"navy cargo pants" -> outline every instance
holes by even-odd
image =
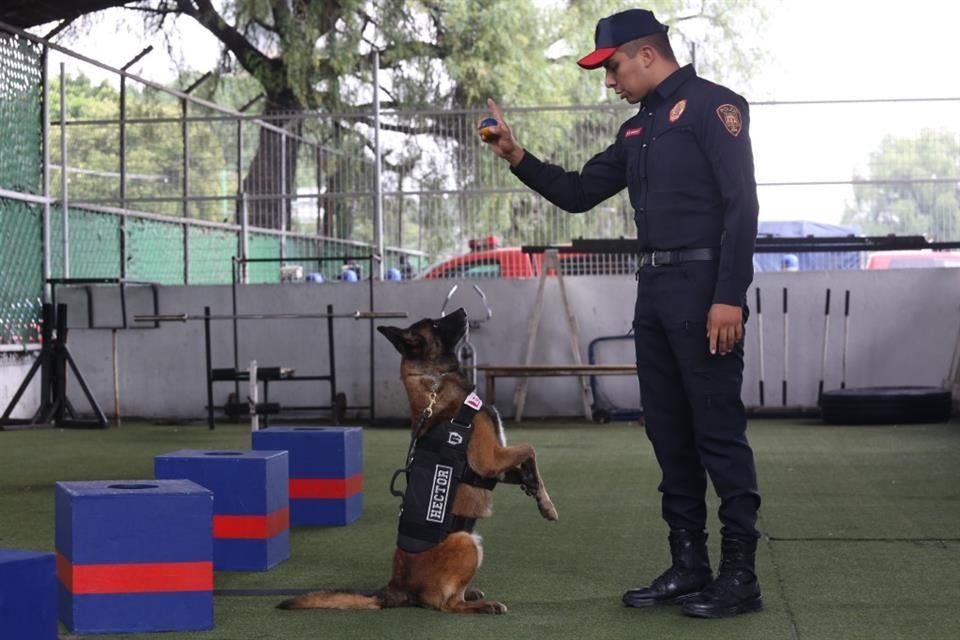
[[[705,323],[712,302],[718,262],[702,261],[641,268],[638,273],[638,290],[634,321],[638,374],[647,433],[662,471],[662,516],[671,529],[706,529],[706,473],[710,478],[721,501],[719,512],[723,535],[757,538],[756,521],[759,500],[753,454],[746,437],[746,418],[741,396],[743,361],[742,342],[726,355],[710,355]],[[744,322],[748,313],[744,304]]]

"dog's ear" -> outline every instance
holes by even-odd
[[[403,343],[403,334],[404,330],[398,327],[390,326],[378,326],[377,330],[387,338],[401,354],[404,354]]]
[[[408,330],[397,327],[389,326],[380,326],[376,329],[388,339],[402,356],[409,355],[411,348],[422,342],[422,338],[417,334],[411,334]]]

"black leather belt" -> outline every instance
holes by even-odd
[[[719,250],[714,248],[701,248],[697,249],[667,250],[643,252],[639,253],[639,267],[656,267],[694,261],[707,261],[719,258]]]

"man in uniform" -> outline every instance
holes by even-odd
[[[627,590],[622,599],[627,606],[642,607],[682,603],[683,614],[712,618],[762,610],[762,596],[755,572],[756,520],[760,501],[752,452],[746,437],[746,419],[741,397],[746,291],[753,278],[752,257],[757,228],[758,207],[746,101],[731,90],[698,77],[692,66],[679,67],[667,37],[667,29],[647,10],[633,9],[599,20],[595,34],[596,50],[578,61],[581,68],[605,68],[605,85],[641,110],[621,126],[614,142],[574,173],[544,162],[517,144],[495,101],[487,102],[498,124],[487,130],[487,141],[496,155],[508,161],[515,176],[554,204],[570,212],[585,212],[626,187],[635,213],[640,252],[634,324],[637,365],[647,433],[662,471],[662,514],[668,526],[672,566],[645,587]],[[708,473],[720,500],[722,557],[715,579],[707,555],[705,497]]]

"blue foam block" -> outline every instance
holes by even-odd
[[[182,450],[154,457],[155,477],[171,479],[180,478],[191,480],[214,493],[214,525],[213,529],[214,565],[217,570],[265,571],[289,558],[289,502],[288,498],[289,456],[286,451],[251,451]]]
[[[56,546],[60,620],[72,631],[78,633],[117,633],[151,631],[205,630],[213,628],[213,556],[212,523],[213,493],[189,480],[116,480],[87,482],[57,482],[56,487]]]
[[[362,431],[361,427],[314,427],[273,426],[252,433],[252,447],[256,450],[286,450],[290,452],[290,478],[345,478],[363,472]]]
[[[274,536],[263,540],[259,539],[214,539],[214,565],[217,570],[242,571],[266,571],[290,558],[289,528]]]
[[[23,640],[57,640],[57,589],[55,556],[51,553],[40,553],[11,549],[0,549],[0,638]]]
[[[360,518],[363,508],[363,472],[362,429],[358,427],[312,427],[276,426],[252,433],[252,447],[257,450],[288,450],[290,455],[290,520],[292,525],[346,525]]]
[[[289,454],[284,450],[264,451],[181,450],[154,457],[154,471],[157,478],[176,479],[188,479],[212,491],[214,495],[213,514],[250,515],[265,515],[288,506]]]
[[[291,499],[290,515],[291,523],[299,525],[322,525],[343,526],[352,523],[362,515],[363,507],[363,494],[357,494],[343,500],[331,499]]]
[[[201,486],[185,480],[117,480],[113,481],[56,482],[56,550],[74,564],[184,562],[210,560],[212,556],[212,520],[213,494]]]
[[[206,592],[142,593],[99,595],[72,595],[60,584],[59,589],[61,600],[72,598],[74,605],[61,614],[61,621],[69,629],[77,633],[92,634],[211,630],[215,627],[213,623],[214,607],[212,595]]]

